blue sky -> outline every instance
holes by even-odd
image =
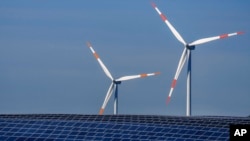
[[[79,0],[71,1],[61,0],[31,1],[5,0],[0,2],[0,113],[62,113],[85,114],[97,114],[102,104],[110,83],[109,79],[103,72],[85,42],[90,41],[102,60],[115,78],[122,76],[160,71],[162,75],[123,82],[119,88],[119,114],[128,114],[185,115],[186,95],[186,64],[179,78],[170,103],[166,106],[166,99],[170,89],[171,82],[174,76],[183,47],[175,38],[151,5],[151,1],[134,1],[130,0],[124,1],[111,0],[107,1]],[[243,116],[250,115],[250,74],[250,52],[249,43],[250,19],[249,12],[250,1],[220,0],[201,1],[197,0],[182,1],[178,0],[154,0],[158,7],[168,18],[173,25],[187,42],[191,42],[197,39],[243,30],[246,34],[197,46],[193,52],[192,69],[193,74],[192,115]],[[105,114],[113,114],[113,96],[106,109]]]

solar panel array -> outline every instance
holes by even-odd
[[[184,140],[188,141],[221,140],[229,140],[229,124],[250,124],[250,117],[244,117],[191,117],[169,116],[157,116],[135,115],[105,115],[101,116],[97,115],[83,115],[61,114],[26,114],[24,115],[0,115],[0,140],[15,141],[41,141],[45,140],[50,141],[60,141],[64,140],[71,141],[94,140],[121,141],[132,140],[168,140],[179,141]]]

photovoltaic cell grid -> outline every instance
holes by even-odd
[[[166,116],[157,116],[135,115],[105,115],[101,116],[97,115],[82,115],[60,114],[26,114],[24,115],[0,115],[0,140],[15,141],[40,141],[44,140],[51,141],[60,141],[64,140],[71,141],[94,140],[122,141],[131,140],[168,140],[179,141],[183,140],[188,141],[221,140],[229,140],[229,124],[250,124],[250,117],[208,117],[204,116],[194,117]]]

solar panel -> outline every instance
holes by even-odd
[[[23,140],[28,141],[39,141],[43,140],[52,141],[58,141],[67,140],[71,141],[94,140],[106,140],[110,141],[123,140],[175,140],[173,141],[182,140],[193,140],[197,141],[210,140],[229,140],[229,124],[250,124],[250,117],[209,117],[203,116],[195,117],[165,116],[135,115],[105,115],[101,116],[97,115],[85,115],[63,114],[24,114],[22,115],[0,115],[0,140],[19,141]]]

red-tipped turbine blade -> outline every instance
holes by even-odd
[[[106,95],[102,106],[99,112],[99,115],[102,115],[107,104],[113,92],[114,86],[115,84],[112,82],[108,90]]]
[[[99,115],[103,115],[104,111],[105,110],[101,108],[99,112]]]
[[[218,36],[210,37],[197,40],[189,44],[189,46],[193,46],[209,42],[220,39],[222,39],[237,35],[243,34],[243,32],[235,32],[233,33],[220,35]]]
[[[167,100],[167,105],[170,101],[170,99],[172,94],[177,82],[178,78],[183,67],[187,58],[187,48],[184,48],[183,52],[179,61],[179,62],[176,73],[175,74],[174,78],[172,82],[171,87]]]
[[[177,31],[168,20],[166,16],[159,10],[155,3],[152,3],[153,8],[155,9],[160,16],[161,18],[167,25],[171,31],[177,39],[178,40],[183,44],[186,45],[186,43],[179,33]]]
[[[112,80],[113,80],[113,78],[111,74],[100,58],[99,56],[93,48],[91,44],[88,42],[87,43],[88,48],[89,47],[92,52],[94,56],[97,60],[103,70],[108,77]]]
[[[138,75],[126,76],[116,79],[116,81],[124,81],[138,78],[144,78],[150,76],[152,76],[160,74],[160,72],[156,72],[156,73],[141,74]]]
[[[167,106],[170,101],[171,97],[169,95],[166,102],[166,104]]]

